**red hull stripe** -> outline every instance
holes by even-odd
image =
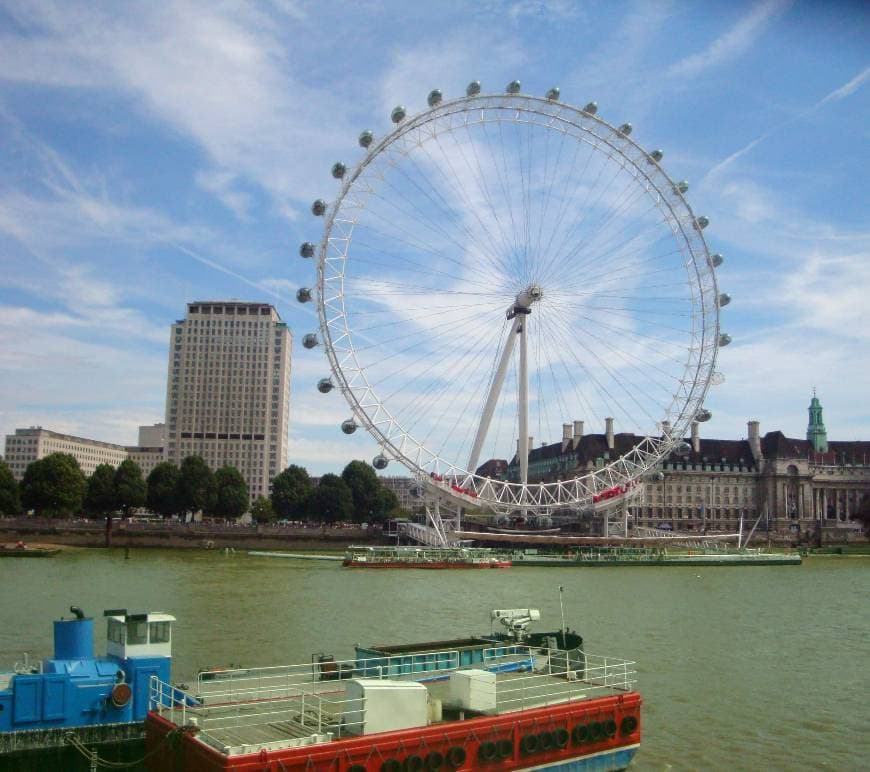
[[[555,771],[584,769],[583,758],[612,756],[614,760],[630,758],[640,741],[640,694],[630,693],[554,705],[490,717],[481,717],[392,732],[346,738],[326,743],[228,757],[186,733],[180,743],[162,741],[176,726],[152,712],[146,720],[146,743],[149,754],[148,769],[152,772],[280,772],[403,772],[409,770],[416,772],[466,772],[476,770],[497,772],[550,768]],[[604,766],[615,770],[620,766]]]

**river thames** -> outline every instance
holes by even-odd
[[[201,667],[273,665],[307,661],[315,651],[350,659],[354,643],[392,643],[442,639],[490,630],[490,609],[529,606],[542,609],[541,630],[560,627],[559,586],[563,586],[566,623],[583,634],[588,652],[636,660],[643,700],[643,741],[632,770],[745,770],[864,769],[870,756],[870,734],[867,730],[870,672],[870,557],[812,557],[799,567],[691,568],[520,568],[486,571],[371,571],[342,569],[338,563],[254,557],[241,552],[145,550],[135,551],[71,549],[52,559],[1,561],[0,668],[7,669],[27,651],[33,659],[52,654],[51,622],[76,604],[95,617],[108,607],[175,614],[173,679],[189,683]],[[96,652],[104,653],[104,624],[97,620]]]

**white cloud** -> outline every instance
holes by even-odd
[[[730,29],[715,39],[704,51],[688,56],[672,65],[667,72],[667,76],[684,79],[694,78],[707,70],[722,66],[750,48],[775,18],[785,12],[792,4],[792,0],[767,0],[756,5]]]

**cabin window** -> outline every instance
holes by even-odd
[[[108,620],[107,637],[109,641],[122,645],[125,643],[124,635],[125,627],[123,623],[116,620],[111,619]]]
[[[150,625],[150,643],[168,643],[170,640],[170,622],[152,622]]]
[[[147,644],[147,622],[128,622],[128,636],[127,640],[128,644],[134,645]]]

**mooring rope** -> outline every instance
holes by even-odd
[[[161,749],[164,744],[177,742],[181,735],[195,731],[194,726],[182,726],[174,729],[166,734],[157,746],[140,758],[129,762],[121,762],[104,759],[96,755],[96,751],[89,750],[86,744],[72,732],[68,732],[64,735],[70,745],[81,753],[92,765],[109,769],[126,769],[141,765],[148,759]]]

